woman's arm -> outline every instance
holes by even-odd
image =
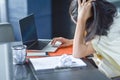
[[[75,34],[73,42],[73,56],[76,57],[80,57],[78,58],[84,57],[93,53],[94,51],[93,47],[92,46],[91,41],[86,43],[85,41],[85,37],[84,36],[85,30],[86,22],[89,17],[91,17],[91,10],[92,4],[91,6],[91,1],[86,2],[86,0],[82,0],[84,1],[82,2],[79,0],[78,1],[78,6],[79,4],[78,9],[78,17],[76,27]]]

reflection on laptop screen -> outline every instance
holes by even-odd
[[[37,40],[37,33],[34,19],[34,15],[32,15],[34,14],[30,15],[24,18],[19,21],[21,32],[22,39],[23,43]]]

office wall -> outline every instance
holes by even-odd
[[[19,23],[18,24],[19,19],[20,19],[25,16],[27,15],[27,4],[26,6],[27,2],[26,0],[22,1],[24,0],[8,0],[8,19],[11,24],[12,24],[15,36],[16,41],[17,40],[18,40],[22,39],[20,38],[20,34]],[[13,4],[14,2],[14,6]]]
[[[35,16],[35,20],[37,28],[38,34],[38,38],[51,38],[52,36],[52,31],[51,20],[52,16],[50,15],[52,15],[51,8],[51,0],[28,0],[28,13],[33,13],[34,11]]]
[[[19,23],[19,19],[20,19],[32,13],[36,14],[35,15],[35,20],[37,28],[38,36],[38,38],[51,38],[60,36],[68,38],[72,38],[74,34],[74,29],[76,28],[71,26],[75,26],[74,25],[71,20],[69,14],[69,9],[70,1],[72,0],[8,0],[8,12],[9,22],[12,23],[14,30],[16,40],[21,40],[20,33]]]
[[[12,23],[14,30],[16,40],[21,40],[20,33],[19,23],[19,19],[20,19],[27,16],[28,15],[32,13],[36,14],[35,15],[36,26],[37,28],[38,34],[38,38],[51,38],[52,34],[51,36],[51,28],[52,30],[51,25],[51,0],[8,0],[8,14],[9,22]]]
[[[52,33],[53,31],[52,35],[53,33],[53,37],[57,37],[60,36],[68,38],[72,38],[74,34],[74,28],[76,28],[72,26],[74,26],[72,22],[71,21],[69,13],[69,8],[71,0],[52,0],[52,28],[53,26]]]

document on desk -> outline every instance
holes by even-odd
[[[36,58],[30,58],[30,60],[35,70],[44,70],[51,69],[55,69],[57,65],[59,62],[59,60],[61,56],[56,56],[54,57],[50,57]],[[78,58],[73,58],[72,56],[72,60],[73,64],[69,67],[77,67],[86,66],[87,64],[85,62]],[[70,54],[70,56],[71,56],[71,55]]]
[[[32,51],[34,52],[27,52],[27,56],[29,57],[34,56],[48,56],[47,52],[38,52]]]

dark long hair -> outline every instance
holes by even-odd
[[[93,13],[92,17],[89,18],[86,23],[86,30],[87,34],[86,37],[86,41],[88,41],[92,39],[97,35],[101,36],[102,35],[107,35],[108,33],[108,31],[113,22],[113,18],[115,17],[116,10],[117,11],[115,6],[111,3],[105,0],[95,0],[97,1],[93,1],[92,4],[92,15]],[[77,22],[77,18],[78,12],[77,13],[78,9],[78,3],[77,1],[79,0],[72,0],[69,10],[70,15],[71,15],[76,22]]]

